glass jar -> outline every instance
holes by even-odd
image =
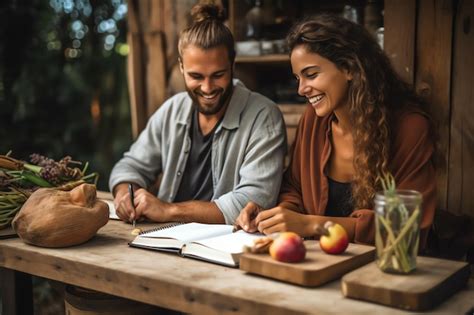
[[[342,16],[347,19],[355,23],[359,23],[359,15],[356,8],[350,5],[345,5],[343,9]]]
[[[375,37],[375,33],[377,29],[383,25],[383,14],[382,16],[383,1],[379,0],[368,0],[364,9],[364,25],[367,30]]]
[[[395,190],[395,193],[391,193],[377,192],[374,200],[376,224],[375,241],[377,256],[376,264],[383,272],[406,274],[416,269],[416,259],[418,252],[422,197],[421,193],[414,190]]]
[[[245,34],[247,39],[259,39],[262,37],[264,21],[264,14],[262,6],[262,0],[256,0],[254,6],[246,13],[245,17],[246,29]]]
[[[384,47],[384,27],[379,27],[376,31],[376,39],[379,45],[382,49],[383,51]]]

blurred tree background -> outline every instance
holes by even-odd
[[[74,160],[89,162],[89,170],[100,173],[98,186],[99,190],[108,190],[107,183],[111,168],[132,142],[126,70],[126,58],[129,50],[126,41],[126,23],[127,5],[125,0],[2,0],[0,7],[0,155],[12,150],[12,157],[28,161],[30,153],[39,153],[57,160],[69,154]]]

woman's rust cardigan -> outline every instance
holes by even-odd
[[[279,198],[279,202],[288,202],[297,206],[301,213],[316,215],[324,215],[328,199],[328,183],[325,170],[331,152],[330,129],[331,121],[335,118],[334,114],[324,117],[317,117],[312,106],[308,106],[299,124],[292,152],[291,162],[284,176]],[[435,148],[430,134],[429,119],[418,109],[408,109],[397,114],[392,127],[392,142],[391,155],[389,161],[389,169],[395,178],[398,189],[411,189],[419,191],[423,195],[420,248],[423,248],[426,241],[427,233],[432,223],[436,204],[436,177],[432,157]],[[355,220],[355,243],[373,244],[375,228],[374,213],[373,209],[355,209],[350,216]]]

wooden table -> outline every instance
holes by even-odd
[[[342,296],[339,279],[321,287],[310,289],[249,275],[238,269],[229,268],[170,254],[128,247],[126,243],[132,239],[130,225],[117,221],[110,221],[93,239],[86,243],[78,246],[60,249],[52,249],[36,247],[24,244],[19,238],[0,240],[0,264],[5,274],[14,270],[16,275],[23,276],[29,274],[51,279],[155,305],[186,312],[198,313],[287,314],[311,313],[324,314],[349,313],[361,313],[405,314],[403,311],[365,302],[347,299]],[[464,314],[474,306],[474,282],[472,277],[467,288],[459,292],[435,309],[429,314]],[[22,294],[17,289],[16,294]]]

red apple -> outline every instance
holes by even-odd
[[[347,248],[349,243],[349,239],[346,231],[340,224],[334,223],[330,221],[327,221],[324,226],[322,234],[320,238],[320,246],[323,251],[329,254],[340,254],[344,252]]]
[[[272,258],[278,261],[284,262],[288,262],[293,263],[302,261],[305,257],[306,252],[306,248],[301,237],[295,233],[291,232],[283,232],[275,239],[270,247],[269,251]]]

